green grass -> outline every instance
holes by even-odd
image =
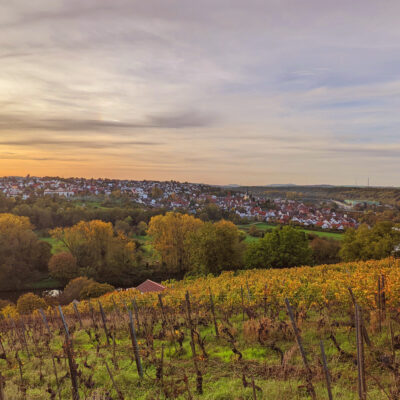
[[[51,289],[61,287],[63,286],[59,281],[55,279],[50,277],[47,277],[43,279],[33,283],[29,285],[29,289]]]
[[[319,237],[329,238],[337,240],[342,240],[343,236],[343,234],[341,233],[322,231],[315,230],[298,227],[295,228],[306,233],[313,234]],[[274,229],[278,226],[277,225],[273,225],[262,222],[258,222],[249,224],[241,225],[237,226],[246,233],[247,233],[249,229],[252,226],[256,226],[258,229],[263,230],[270,229]],[[257,238],[253,238],[251,239],[247,239],[245,240],[250,241],[253,239],[257,240]]]
[[[59,240],[51,237],[39,237],[39,239],[48,243],[52,246],[51,250],[52,254],[56,254],[62,252],[68,251],[68,250],[64,244]]]
[[[128,334],[126,317],[110,309],[106,310],[109,329],[115,325],[115,362],[113,362],[113,346],[107,346],[99,315],[97,333],[99,342],[91,340],[87,332],[95,333],[89,315],[84,316],[84,329],[80,329],[76,320],[70,315],[67,320],[70,327],[74,346],[75,360],[81,373],[79,384],[81,398],[106,399],[108,391],[113,399],[117,397],[104,363],[109,365],[117,385],[126,399],[166,399],[164,391],[176,390],[168,397],[183,400],[189,398],[183,377],[187,377],[193,400],[236,400],[253,399],[251,380],[262,390],[257,392],[257,398],[270,400],[311,399],[305,389],[305,377],[300,354],[293,336],[285,336],[270,325],[264,344],[259,344],[257,323],[263,318],[259,307],[257,320],[243,322],[240,310],[230,317],[230,329],[235,338],[235,347],[244,355],[241,361],[233,352],[226,336],[222,332],[219,339],[215,338],[210,314],[206,314],[206,326],[198,324],[197,328],[205,341],[208,361],[198,357],[197,362],[203,376],[203,395],[196,394],[196,377],[190,348],[190,332],[185,325],[185,313],[178,314],[177,319],[181,323],[179,329],[185,333],[183,349],[179,351],[179,345],[167,339],[157,338],[161,330],[160,315],[154,329],[154,348],[148,347],[142,332],[138,332],[139,348],[145,373],[143,380],[139,380],[133,355],[131,340]],[[36,331],[28,328],[26,336],[31,355],[30,359],[22,346],[15,338],[11,328],[1,336],[11,364],[9,368],[5,360],[0,359],[0,369],[6,381],[5,399],[21,399],[20,372],[14,356],[15,348],[19,348],[24,385],[27,389],[26,398],[34,400],[50,399],[47,388],[57,389],[50,353],[62,359],[56,363],[59,378],[63,376],[61,386],[61,399],[71,399],[71,394],[67,363],[63,358],[63,335],[58,323],[53,325],[50,318],[52,338],[47,346],[45,338],[36,324]],[[308,316],[301,324],[301,333],[313,374],[312,380],[318,399],[327,399],[324,377],[319,360],[320,356],[319,341],[324,340],[328,363],[332,377],[334,399],[357,400],[357,373],[353,360],[341,360],[333,343],[327,339],[331,328],[320,324],[321,314],[311,311]],[[368,373],[379,379],[380,384],[388,391],[393,385],[391,372],[375,362],[373,353],[377,351],[386,352],[391,351],[386,323],[381,334],[374,333],[368,324],[367,328],[375,349],[372,353],[366,347],[366,364]],[[355,332],[347,327],[334,327],[333,330],[342,349],[355,356]],[[368,400],[382,400],[386,398],[373,379],[367,378]],[[160,359],[162,346],[164,346],[164,390],[156,378],[156,365]],[[292,352],[286,363],[287,375],[280,363],[280,356],[270,347],[272,343],[286,353]],[[329,313],[331,320],[347,321],[353,317],[346,311]],[[271,324],[281,321],[286,324],[290,324],[283,310],[278,319],[270,317]],[[223,311],[216,309],[221,329]],[[84,384],[91,377],[94,387],[87,388]],[[192,302],[192,312],[196,315],[196,304]],[[247,382],[247,388],[242,381],[243,373]],[[200,348],[196,344],[197,354],[201,354]],[[140,312],[140,319],[144,320],[145,315]],[[393,328],[399,329],[397,322]],[[253,331],[248,329],[254,325]]]

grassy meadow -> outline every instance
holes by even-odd
[[[247,234],[246,241],[248,242],[258,240],[258,238],[248,235],[248,231],[251,226],[255,226],[261,230],[268,230],[275,229],[278,225],[274,225],[263,222],[252,223],[243,225],[239,225],[238,228],[245,232]],[[340,240],[343,238],[343,234],[334,232],[328,232],[303,228],[299,227],[295,228],[306,233],[313,234],[319,237],[327,238],[331,239]]]

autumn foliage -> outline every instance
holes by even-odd
[[[121,232],[115,233],[112,224],[98,220],[94,220],[89,222],[82,221],[70,228],[60,228],[54,229],[51,233],[54,238],[61,240],[76,259],[79,268],[83,275],[100,281],[104,281],[114,283],[119,283],[123,282],[124,278],[133,274],[137,265],[136,248],[134,241],[130,239]]]
[[[47,271],[47,264],[50,257],[50,250],[51,246],[47,243],[40,241],[33,231],[33,226],[27,217],[23,217],[10,214],[0,214],[0,289],[11,289],[23,287],[24,283],[35,277],[38,273]]]
[[[378,277],[385,275],[385,283],[386,303],[389,307],[400,308],[400,260],[390,258],[378,261],[343,263],[311,267],[307,266],[283,269],[259,269],[235,272],[231,271],[222,272],[218,277],[208,276],[168,283],[162,282],[167,288],[162,297],[167,305],[178,306],[184,301],[186,290],[190,291],[191,296],[196,303],[206,306],[209,302],[209,289],[213,292],[215,305],[222,309],[228,309],[232,307],[240,307],[242,302],[241,291],[244,289],[246,304],[257,304],[265,295],[272,304],[282,304],[287,297],[294,306],[312,310],[320,310],[326,307],[339,310],[352,305],[348,290],[349,286],[361,305],[367,308],[376,307],[376,294]],[[101,301],[105,308],[112,309],[114,305],[114,301],[122,307],[134,296],[138,294],[134,289],[124,291],[108,293],[101,297]],[[144,306],[158,306],[158,298],[156,293],[141,294],[137,301]],[[83,312],[88,312],[88,304],[82,300],[79,306]],[[72,314],[73,310],[70,305],[65,309]]]
[[[46,304],[44,300],[40,297],[36,295],[33,293],[26,293],[19,298],[17,304],[17,309],[19,314],[29,314],[33,312],[34,310],[42,308],[42,309],[46,308]]]
[[[50,274],[53,278],[58,279],[62,282],[66,282],[78,276],[79,271],[76,258],[70,253],[67,252],[63,252],[58,254],[53,255],[49,262],[48,266]]]
[[[203,224],[201,220],[186,214],[168,212],[165,216],[159,215],[152,218],[149,224],[148,233],[152,238],[154,247],[159,253],[163,264],[175,271],[183,272],[189,270],[190,254],[189,248],[186,243],[190,235],[197,231]]]

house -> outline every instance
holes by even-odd
[[[138,286],[135,288],[138,290],[142,293],[157,292],[165,291],[166,287],[151,280],[148,279]]]

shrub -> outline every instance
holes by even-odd
[[[67,282],[72,279],[78,277],[79,271],[76,258],[70,253],[66,252],[63,252],[58,254],[53,255],[50,260],[48,266],[50,274],[53,278],[58,279],[63,282]]]
[[[11,302],[7,300],[0,299],[0,311],[4,309],[7,306],[12,305],[12,302]]]
[[[60,298],[60,302],[63,304],[67,304],[75,300],[80,300],[81,291],[85,288],[96,282],[94,280],[86,277],[79,277],[70,281],[65,288]]]
[[[12,304],[10,304],[6,306],[0,311],[0,315],[7,318],[17,318],[18,316],[18,312],[16,306]]]
[[[21,296],[20,296],[17,302],[17,309],[19,314],[28,314],[32,312],[37,309],[43,308],[47,307],[45,302],[42,298],[38,296],[33,293],[27,293]]]
[[[257,226],[253,225],[249,228],[248,234],[253,237],[263,237],[264,233],[263,231],[257,228]]]
[[[136,227],[137,235],[141,235],[142,236],[146,235],[148,227],[145,221],[140,221]]]
[[[113,286],[106,283],[100,283],[94,282],[88,286],[84,287],[80,293],[80,298],[83,299],[95,298],[112,291],[115,289]]]

